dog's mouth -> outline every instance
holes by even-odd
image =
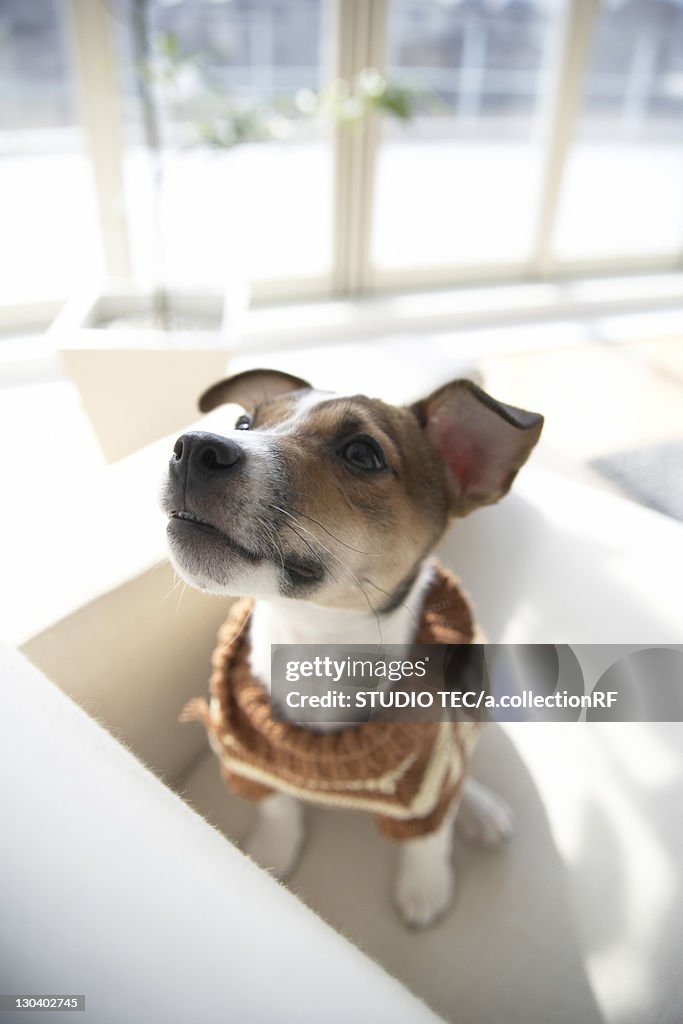
[[[249,561],[256,562],[261,561],[263,556],[243,546],[221,529],[192,513],[185,510],[174,510],[169,513],[169,526],[172,522],[178,524],[183,528],[188,528],[193,533],[203,533],[218,539],[226,546]]]
[[[168,513],[170,519],[174,519],[186,521],[194,524],[198,526],[207,528],[216,532],[220,532],[216,527],[190,512],[174,510]]]
[[[224,531],[213,524],[186,510],[174,510],[168,513],[170,523],[178,524],[182,530],[187,529],[191,534],[203,533],[218,540],[226,547],[243,558],[253,563],[270,560],[284,571],[292,584],[309,585],[319,582],[323,579],[325,572],[323,562],[316,560],[302,558],[298,555],[288,553],[282,550],[257,552],[245,547]]]
[[[285,555],[283,559],[284,570],[293,584],[311,584],[319,582],[324,578],[324,565],[320,562],[304,561],[297,557]]]

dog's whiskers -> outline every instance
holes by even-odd
[[[256,522],[265,532],[267,540],[272,544],[273,548],[277,553],[281,563],[283,575],[285,571],[284,553],[281,545],[274,530],[270,524],[260,516],[256,515]]]
[[[379,638],[379,643],[383,644],[381,621],[377,610],[372,603],[365,589],[360,581],[353,571],[344,561],[344,560],[323,543],[315,534],[302,524],[298,522],[294,516],[286,510],[278,506],[271,504],[270,507],[286,516],[294,522],[299,528],[310,536],[316,544],[331,556],[336,559],[351,577],[362,594],[371,612],[375,617],[377,625]]]
[[[284,526],[293,532],[308,548],[317,560],[319,555],[308,541],[288,522],[284,522]],[[332,578],[336,583],[340,583],[338,579],[328,566],[327,570]]]
[[[187,588],[187,583],[176,573],[174,573],[175,581],[160,603],[162,605],[178,590],[178,600],[175,612],[176,616],[179,614],[182,602],[182,599]]]
[[[409,614],[417,628],[419,626],[420,620],[413,609],[409,606],[406,600],[402,600],[396,607],[404,608]],[[387,591],[380,587],[372,580],[368,577],[363,577],[364,581],[372,587],[388,597],[393,598],[394,596],[391,592]]]
[[[336,542],[349,549],[357,553],[370,557],[376,558],[383,557],[384,552],[376,553],[372,553],[356,548],[342,540],[333,533],[317,520],[309,515],[294,507],[294,512],[318,526]]]
[[[178,599],[175,612],[176,616],[180,613],[183,598],[185,593],[188,588],[186,582],[181,580],[182,585],[178,591]]]
[[[174,582],[167,593],[160,602],[162,606],[168,599],[184,582],[182,578],[178,574],[174,572]]]

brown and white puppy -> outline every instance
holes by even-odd
[[[304,380],[276,371],[252,370],[220,382],[203,395],[199,408],[208,414],[205,431],[184,434],[177,440],[162,493],[172,560],[182,579],[209,593],[257,598],[250,622],[251,668],[267,689],[270,685],[270,651],[272,643],[410,643],[431,572],[428,558],[452,519],[502,498],[539,438],[543,417],[495,401],[470,381],[457,379],[413,406],[400,408],[361,395],[341,396],[315,390]],[[395,896],[405,919],[413,925],[428,925],[444,911],[451,899],[451,817],[436,834],[403,843]],[[246,848],[257,860],[283,877],[295,863],[303,838],[301,810],[293,798],[280,793],[261,802],[259,820]],[[459,824],[472,836],[490,844],[509,835],[511,824],[508,810],[495,796],[470,780],[459,807]],[[234,404],[244,409],[235,420]]]

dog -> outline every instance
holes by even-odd
[[[176,441],[162,491],[171,559],[179,576],[191,585],[211,594],[254,597],[247,627],[250,670],[266,697],[270,691],[271,644],[377,643],[380,623],[382,643],[410,644],[433,573],[431,554],[453,520],[502,498],[539,439],[544,417],[497,401],[469,380],[457,379],[410,406],[396,407],[360,394],[343,396],[316,390],[303,379],[275,370],[249,370],[215,384],[200,399],[204,430],[185,433]],[[509,807],[482,785],[467,777],[436,829],[402,842],[394,890],[397,907],[408,926],[427,927],[440,918],[450,905],[453,888],[451,853],[453,821],[468,838],[492,846],[508,838],[513,828]],[[260,800],[256,824],[246,843],[246,852],[281,879],[297,862],[304,835],[302,805],[290,792],[275,790]],[[234,419],[234,404],[244,410]]]

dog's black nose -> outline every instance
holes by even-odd
[[[218,474],[230,472],[243,459],[243,452],[237,443],[227,438],[204,432],[190,432],[179,437],[174,447],[171,465],[181,471],[187,472],[190,468],[194,471],[199,471],[205,474]]]

